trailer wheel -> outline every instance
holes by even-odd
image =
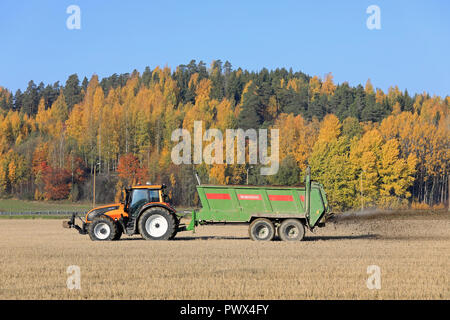
[[[271,241],[274,237],[275,233],[275,229],[273,223],[269,220],[264,218],[260,218],[255,220],[250,224],[249,229],[249,235],[252,241]]]
[[[303,239],[305,232],[304,226],[302,222],[300,220],[296,219],[285,219],[287,220],[283,220],[278,229],[278,234],[280,238],[284,241],[300,241]]]
[[[143,238],[147,240],[168,240],[174,237],[177,231],[176,228],[176,220],[172,214],[167,210],[163,208],[158,207],[154,207],[145,211],[141,216],[138,223],[139,231]]]
[[[91,240],[96,241],[110,241],[117,237],[118,230],[116,224],[108,217],[101,216],[95,218],[90,224],[88,230],[89,235]]]

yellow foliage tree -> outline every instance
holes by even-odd
[[[310,101],[312,101],[316,98],[314,97],[321,92],[321,83],[319,77],[315,76],[311,78],[309,82],[309,93]]]
[[[330,73],[329,73],[325,75],[325,78],[321,88],[321,94],[329,95],[330,96],[334,95],[335,89],[336,91],[336,86],[333,81],[333,75]]]
[[[399,142],[395,139],[390,139],[382,146],[382,156],[379,169],[381,181],[380,188],[380,201],[382,206],[387,207],[398,207],[407,204],[407,199],[412,195],[407,189],[413,184],[417,158],[412,153],[406,160],[399,157],[400,153],[399,148]]]
[[[333,114],[329,114],[325,116],[321,125],[317,141],[321,143],[331,141],[337,138],[340,134],[342,125],[337,117]]]

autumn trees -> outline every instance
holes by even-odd
[[[25,182],[28,175],[28,168],[24,157],[15,152],[10,150],[0,158],[0,194],[9,193],[19,193],[21,185]]]
[[[432,204],[445,201],[445,187],[448,191],[449,159],[449,144],[450,146],[448,115],[436,122],[436,115],[441,114],[447,114],[448,106],[447,102],[443,103],[431,104],[427,99],[427,103],[415,106],[419,108],[420,113],[403,112],[397,115],[392,115],[382,121],[380,125],[380,130],[385,139],[396,139],[399,144],[400,153],[405,157],[414,156],[418,164],[412,192],[415,196],[417,201]],[[435,108],[434,112],[428,108]]]
[[[343,132],[341,122],[333,115],[327,115],[321,125],[318,139],[312,151],[310,161],[313,176],[324,184],[325,188],[330,194],[330,201],[334,207],[342,210],[357,207],[361,202],[361,206],[396,207],[406,206],[411,195],[409,190],[413,184],[417,166],[417,159],[414,153],[405,157],[400,154],[400,143],[394,138],[385,140],[377,128],[370,128],[360,137]]]
[[[445,202],[448,194],[449,158],[449,115],[450,97],[431,97],[425,93],[412,96],[394,86],[385,93],[368,81],[363,85],[351,86],[347,83],[335,84],[331,74],[311,77],[303,73],[285,69],[250,71],[233,68],[229,62],[213,61],[210,66],[194,60],[173,70],[167,68],[146,68],[142,74],[136,71],[100,79],[95,75],[81,82],[76,74],[69,76],[65,84],[43,85],[30,81],[25,91],[13,93],[0,86],[0,196],[20,196],[38,199],[87,199],[91,196],[92,176],[95,171],[108,199],[112,200],[117,190],[128,184],[149,181],[170,185],[175,204],[192,205],[196,203],[194,170],[198,171],[204,182],[225,184],[248,183],[289,185],[301,182],[306,166],[311,165],[314,179],[323,183],[334,208],[344,210],[360,206],[397,207],[419,202],[431,205]],[[275,128],[280,130],[280,171],[274,176],[259,176],[256,166],[218,164],[176,165],[171,162],[171,131],[182,127],[191,131],[195,120],[201,120],[206,128],[228,129]]]

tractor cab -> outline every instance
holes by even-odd
[[[170,206],[168,203],[169,201],[167,196],[163,190],[167,187],[164,185],[139,185],[136,186],[125,188],[125,195],[123,204],[124,206],[124,212],[130,217],[135,217],[136,215],[144,205],[151,203],[162,203]]]

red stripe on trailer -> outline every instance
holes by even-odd
[[[214,199],[229,200],[231,199],[229,194],[225,193],[206,193],[207,200],[208,199]]]
[[[239,200],[262,200],[262,199],[261,195],[255,194],[239,194],[237,195]]]
[[[269,195],[269,200],[272,201],[293,201],[293,197],[290,195]]]
[[[305,197],[302,195],[300,195],[300,199],[303,203],[305,201]]]

